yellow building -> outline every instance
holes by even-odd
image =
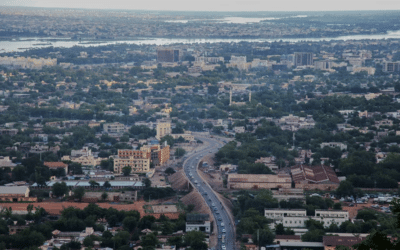
[[[165,136],[171,134],[171,125],[170,121],[164,120],[160,120],[157,122],[156,131],[156,138],[159,140]]]
[[[290,175],[286,174],[270,175],[248,174],[228,174],[228,183],[227,185],[229,189],[268,189],[287,188],[291,188],[291,183],[292,181]]]
[[[147,152],[139,150],[118,150],[118,155],[114,160],[114,172],[118,173],[122,173],[122,169],[127,166],[131,167],[132,169],[132,173],[146,173],[150,171],[150,162],[151,156],[150,152]]]

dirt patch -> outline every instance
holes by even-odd
[[[177,207],[174,205],[155,205],[157,206],[152,206],[152,208],[155,214],[156,213],[174,213],[178,212]]]
[[[89,205],[89,203],[67,202],[43,202],[39,203],[5,203],[1,204],[1,208],[7,208],[11,207],[12,211],[19,212],[23,212],[27,211],[27,206],[31,204],[35,207],[41,207],[45,209],[49,214],[56,215],[61,215],[61,211],[66,208],[71,207],[83,209]],[[136,202],[133,204],[119,204],[101,203],[97,203],[99,207],[108,209],[109,208],[114,208],[120,211],[124,210],[125,211],[135,210],[139,212],[142,217],[148,215],[152,215],[157,218],[159,218],[161,214],[159,213],[146,213],[144,208],[143,208],[146,204],[150,205],[154,204],[155,206],[157,201],[153,201],[149,203],[142,200]],[[167,211],[169,212],[162,213],[171,219],[178,219],[180,212],[171,212]]]

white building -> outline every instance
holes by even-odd
[[[186,232],[193,231],[200,231],[206,233],[210,233],[211,231],[211,225],[208,214],[188,214],[186,218]]]
[[[295,228],[302,228],[306,227],[306,221],[312,219],[318,221],[323,222],[324,227],[328,227],[332,224],[336,224],[339,226],[345,221],[349,220],[349,216],[348,211],[336,210],[315,210],[315,216],[307,216],[306,209],[265,209],[265,216],[266,218],[274,220],[274,224],[283,224],[284,227]]]
[[[103,125],[104,131],[105,132],[111,134],[121,134],[125,132],[125,126],[123,124],[116,122],[114,123],[107,123]]]
[[[92,151],[88,147],[84,147],[80,150],[71,150],[71,157],[81,157],[81,156],[85,157],[92,156]]]
[[[347,150],[347,145],[343,143],[335,142],[327,142],[325,143],[321,143],[321,148],[323,148],[327,146],[330,147],[339,147],[341,151],[342,150]]]

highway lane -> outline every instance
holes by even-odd
[[[225,208],[212,189],[200,176],[197,171],[198,164],[205,155],[216,153],[220,147],[221,147],[226,143],[222,140],[204,136],[196,136],[196,138],[203,141],[203,146],[197,149],[195,152],[188,154],[183,166],[186,175],[193,185],[200,193],[206,202],[213,214],[217,227],[214,231],[217,235],[218,241],[217,249],[228,250],[235,249],[235,231],[233,222]]]

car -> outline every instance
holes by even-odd
[[[219,216],[218,221],[222,221],[222,218],[220,217]]]
[[[218,210],[215,206],[214,209],[214,211],[217,211]]]
[[[226,246],[224,244],[223,246],[222,244],[221,249],[226,250]]]
[[[223,231],[221,232],[226,233],[226,230],[224,229],[221,230]]]
[[[218,235],[218,239],[221,239],[223,237],[220,235]]]
[[[221,226],[224,227],[224,223],[222,221]]]
[[[352,203],[348,205],[350,206],[348,207],[353,207],[354,205],[354,203]]]

